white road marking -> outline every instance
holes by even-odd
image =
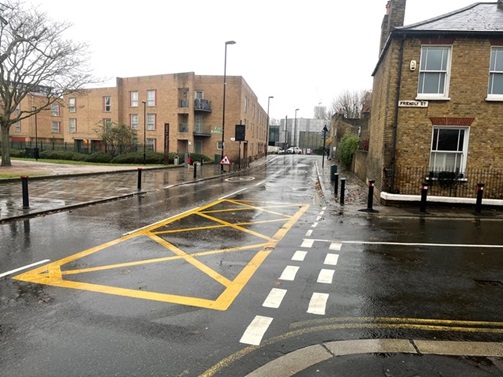
[[[296,274],[299,269],[299,267],[297,266],[286,266],[283,272],[279,278],[280,280],[293,281],[295,278]]]
[[[322,210],[325,211],[327,207],[322,207]]]
[[[321,216],[325,215],[324,214],[324,211],[322,211],[318,214]]]
[[[327,265],[337,265],[339,256],[338,254],[327,254],[325,258],[324,264]]]
[[[296,251],[293,256],[291,260],[294,261],[300,261],[300,262],[304,261],[305,257],[307,254],[307,252],[305,251]]]
[[[394,246],[392,245],[401,246],[416,246],[439,247],[454,247],[477,248],[503,248],[503,244],[467,244],[427,243],[417,243],[395,242],[366,241],[360,240],[337,241],[325,239],[313,239],[310,241],[324,242],[328,242],[335,245],[340,244],[350,244],[373,245],[387,245]]]
[[[318,224],[318,222],[314,222],[316,223],[313,223],[311,227],[314,228],[316,228]]]
[[[332,242],[329,248],[330,250],[339,251],[341,250],[342,244],[343,243]]]
[[[325,315],[326,305],[328,300],[329,294],[322,293],[318,293],[314,292],[311,298],[307,312],[308,313],[319,315]]]
[[[257,315],[250,324],[247,328],[240,340],[240,344],[241,343],[253,345],[260,345],[262,339],[265,333],[272,322],[273,318],[260,316]]]
[[[279,308],[284,297],[288,290],[282,289],[273,288],[270,292],[263,304],[264,307],[273,308]]]
[[[301,245],[301,247],[306,248],[311,248],[313,246],[314,240],[308,239],[304,239]]]
[[[319,283],[328,284],[332,284],[333,279],[335,271],[335,270],[326,269],[322,269],[319,274],[317,281]]]
[[[317,216],[316,221],[320,221],[322,217],[321,216]]]
[[[306,237],[310,237],[312,234],[313,230],[308,230],[305,235]]]
[[[10,275],[29,268],[42,264],[49,262],[51,261],[48,259],[46,259],[38,262],[37,262],[15,269],[0,274],[0,278]]]

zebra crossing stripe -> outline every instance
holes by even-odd
[[[306,248],[312,248],[314,241],[315,240],[308,239],[304,239],[301,245],[301,247]]]
[[[307,313],[319,315],[325,315],[327,301],[328,301],[329,294],[322,293],[318,293],[314,292],[309,303],[309,307],[308,308]]]
[[[305,257],[307,254],[307,252],[305,251],[296,251],[293,256],[291,260],[294,261],[300,261],[300,262],[304,261]]]
[[[281,275],[279,278],[281,280],[293,281],[295,278],[296,274],[299,269],[299,267],[297,266],[286,266]]]
[[[336,251],[340,251],[342,246],[342,243],[340,243],[332,242],[329,248],[331,250]]]
[[[262,339],[265,333],[272,322],[273,318],[269,317],[259,316],[257,314],[245,331],[243,335],[240,340],[240,343],[248,344],[253,345],[260,345]]]
[[[332,283],[335,271],[335,270],[326,269],[322,269],[319,274],[317,281],[319,283],[327,284],[331,284]]]
[[[273,288],[270,292],[263,304],[264,307],[273,308],[279,308],[284,297],[288,290],[282,289]]]
[[[325,258],[324,263],[326,265],[337,265],[339,256],[338,254],[327,254]]]

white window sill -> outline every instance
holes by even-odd
[[[503,95],[488,95],[485,100],[489,102],[494,102],[503,101]]]
[[[449,101],[452,99],[449,97],[438,97],[424,96],[420,95],[422,96],[416,96],[415,100],[420,100],[437,101]]]

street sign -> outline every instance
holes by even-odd
[[[231,165],[231,163],[227,155],[225,155],[223,159],[220,162],[221,165]]]

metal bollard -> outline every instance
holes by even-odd
[[[344,205],[345,194],[345,190],[346,178],[342,178],[340,179],[341,183],[340,201],[341,206],[342,205]]]
[[[195,161],[193,164],[193,178],[196,179],[197,175],[197,164]]]
[[[424,183],[423,181],[421,188],[421,198],[420,211],[424,213],[426,212],[427,197],[428,187],[428,183]]]
[[[142,176],[142,170],[143,170],[142,168],[138,168],[137,186],[137,189],[140,190],[141,190]]]
[[[372,211],[373,209],[373,202],[374,190],[375,180],[369,180],[368,186],[369,188],[368,193],[367,210]]]
[[[483,191],[485,184],[483,183],[477,183],[477,196],[476,201],[475,214],[481,214],[482,204]]]
[[[21,176],[22,189],[22,193],[23,209],[29,209],[29,203],[28,184],[28,176]]]
[[[338,194],[339,178],[339,173],[334,173],[334,193],[336,197]]]

